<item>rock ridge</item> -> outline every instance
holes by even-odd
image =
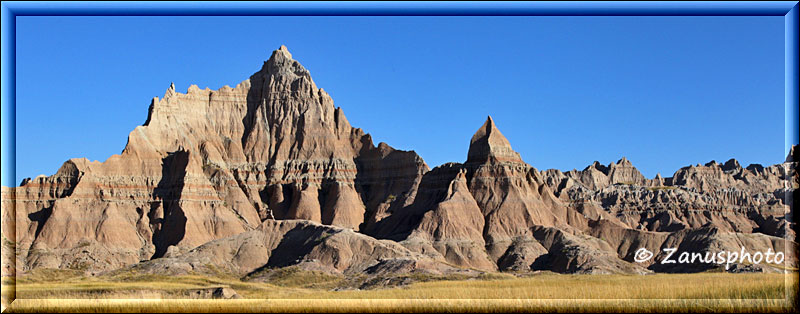
[[[634,251],[643,246],[654,252],[671,246],[702,250],[743,247],[755,250],[788,250],[786,267],[797,267],[795,229],[792,201],[799,186],[795,146],[782,164],[741,166],[735,159],[687,166],[666,177],[645,178],[625,156],[605,166],[597,161],[579,171],[539,170],[524,162],[490,115],[471,137],[466,161],[449,163],[431,169],[416,152],[397,150],[385,143],[374,144],[371,135],[351,125],[329,94],[315,84],[309,73],[283,45],[246,81],[214,91],[193,85],[183,94],[170,84],[163,96],[151,99],[145,123],[130,132],[124,151],[101,162],[78,158],[67,160],[54,175],[23,180],[19,187],[3,188],[3,274],[23,273],[38,268],[78,269],[94,274],[127,268],[166,274],[210,271],[211,267],[244,276],[265,267],[295,266],[341,274],[368,272],[532,271],[547,270],[563,273],[633,273],[702,271],[707,268],[672,268],[633,261]]]

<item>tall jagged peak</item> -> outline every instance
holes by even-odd
[[[285,45],[282,45],[278,48],[280,49],[275,50],[274,53],[280,53],[289,58],[290,59],[292,59],[292,56],[288,49]]]
[[[469,148],[467,162],[476,162],[481,163],[489,161],[507,161],[522,162],[520,155],[512,149],[509,142],[496,126],[491,116],[488,116],[486,121],[477,131],[472,137]]]
[[[300,77],[305,77],[310,79],[310,72],[297,61],[293,59],[292,55],[285,46],[282,45],[279,49],[273,51],[271,56],[264,64],[262,68],[261,73],[268,76],[286,77],[293,79]]]

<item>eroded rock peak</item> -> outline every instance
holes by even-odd
[[[510,161],[515,162],[522,162],[520,155],[513,150],[509,142],[496,126],[491,116],[488,116],[486,121],[476,132],[471,139],[468,154],[467,163],[503,162]]]

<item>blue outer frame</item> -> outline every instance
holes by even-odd
[[[554,1],[529,2],[507,1],[490,2],[486,1],[434,2],[415,1],[411,2],[374,1],[366,2],[353,1],[343,2],[323,1],[289,2],[253,2],[243,1],[221,2],[153,2],[128,1],[124,2],[47,2],[39,3],[21,2],[8,5],[16,16],[40,15],[53,16],[131,16],[136,15],[181,16],[258,16],[266,15],[311,16],[358,16],[362,15],[379,16],[439,16],[443,15],[456,16],[470,15],[475,16],[523,16],[538,15],[585,16],[589,15],[602,16],[667,16],[671,15],[694,16],[744,16],[763,15],[784,16],[794,5],[793,1],[750,1],[746,2],[732,1],[727,2],[705,1],[578,1],[574,2]]]
[[[129,1],[125,2],[4,2],[0,4],[2,32],[0,51],[2,65],[0,97],[0,129],[2,174],[0,178],[3,185],[16,187],[16,87],[15,83],[16,65],[16,16],[350,16],[578,16],[785,16],[785,155],[792,144],[798,144],[798,52],[798,1],[696,2],[685,1],[675,2],[628,2],[624,1],[570,2],[421,2],[273,2],[145,2]],[[4,299],[3,310],[7,306]]]
[[[798,144],[798,11],[798,1],[741,1],[727,2],[705,1],[657,1],[653,2],[635,1],[587,1],[565,2],[554,1],[530,2],[352,2],[154,2],[128,1],[123,2],[2,2],[2,41],[0,48],[2,53],[1,122],[0,131],[2,159],[1,183],[6,186],[16,186],[16,150],[15,69],[16,16],[696,16],[785,16],[785,154],[792,144]]]

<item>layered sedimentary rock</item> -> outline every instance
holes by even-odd
[[[672,266],[633,260],[637,249],[645,248],[663,257],[663,248],[703,251],[744,249],[786,252],[786,266],[797,267],[792,201],[798,188],[797,153],[794,147],[785,163],[766,167],[755,165],[742,168],[736,160],[685,167],[668,177],[645,178],[626,157],[607,165],[596,162],[580,171],[538,170],[524,162],[490,116],[474,134],[464,163],[447,163],[431,170],[415,152],[397,150],[382,142],[375,146],[370,135],[350,125],[341,108],[335,107],[330,96],[313,82],[308,71],[282,46],[246,81],[214,91],[191,86],[186,93],[178,93],[172,84],[161,99],[153,98],[145,123],[131,131],[125,150],[103,162],[75,159],[65,162],[55,175],[23,180],[19,188],[3,188],[3,274],[39,268],[70,268],[95,273],[119,269],[131,269],[170,274],[221,270],[244,276],[260,269],[298,265],[310,269],[344,274],[424,271],[447,272],[461,268],[485,271],[524,271],[547,270],[565,273],[636,273],[704,270],[715,265]]]
[[[324,270],[332,273],[353,274],[366,272],[395,261],[411,261],[411,266],[406,271],[423,271],[431,273],[440,273],[453,268],[409,250],[396,242],[388,240],[380,240],[355,232],[351,229],[325,225],[306,220],[267,220],[256,229],[233,236],[212,241],[188,251],[181,251],[177,246],[172,248],[167,256],[134,265],[132,269],[142,272],[169,274],[185,274],[193,272],[206,272],[212,269],[242,276],[267,268],[277,268],[295,265],[310,269]]]
[[[259,227],[264,219],[302,219],[355,229],[381,220],[392,204],[403,204],[414,192],[427,166],[415,153],[395,150],[384,143],[374,147],[370,136],[360,129],[351,127],[341,109],[335,107],[329,95],[315,85],[307,70],[295,60],[284,46],[273,53],[260,70],[234,88],[226,86],[216,91],[191,86],[186,94],[178,93],[172,84],[161,99],[152,99],[146,122],[131,132],[125,150],[102,163],[79,159],[68,160],[55,175],[24,181],[20,187],[3,190],[4,221],[16,221],[16,231],[4,227],[4,236],[15,244],[24,260],[22,269],[37,267],[71,267],[78,261],[87,268],[105,270],[162,256],[170,246],[193,248],[213,240],[236,235]],[[100,261],[95,263],[75,257],[75,248],[83,248]]]
[[[794,240],[793,221],[787,215],[791,209],[788,202],[795,187],[791,186],[797,164],[792,162],[764,167],[760,165],[751,165],[743,169],[736,160],[732,159],[723,164],[712,161],[703,165],[695,165],[682,168],[671,177],[663,178],[659,175],[652,179],[642,179],[623,182],[614,182],[609,175],[598,175],[596,163],[581,171],[571,171],[564,173],[557,170],[549,170],[544,173],[549,186],[558,194],[560,199],[575,206],[589,204],[600,207],[617,217],[628,228],[670,232],[684,229],[710,226],[731,232],[750,233],[757,232]],[[624,159],[608,168],[630,162]]]
[[[385,221],[385,225],[376,231],[374,235],[399,241],[413,250],[444,259],[449,263],[486,270],[521,270],[542,269],[563,272],[626,272],[647,272],[642,268],[617,258],[610,246],[596,239],[590,241],[580,230],[586,228],[590,220],[580,211],[570,209],[557,199],[536,169],[525,163],[496,126],[492,118],[488,118],[472,137],[466,163],[450,163],[437,167],[424,175],[414,202]],[[595,219],[604,214],[594,211]],[[563,255],[568,249],[575,254]]]

